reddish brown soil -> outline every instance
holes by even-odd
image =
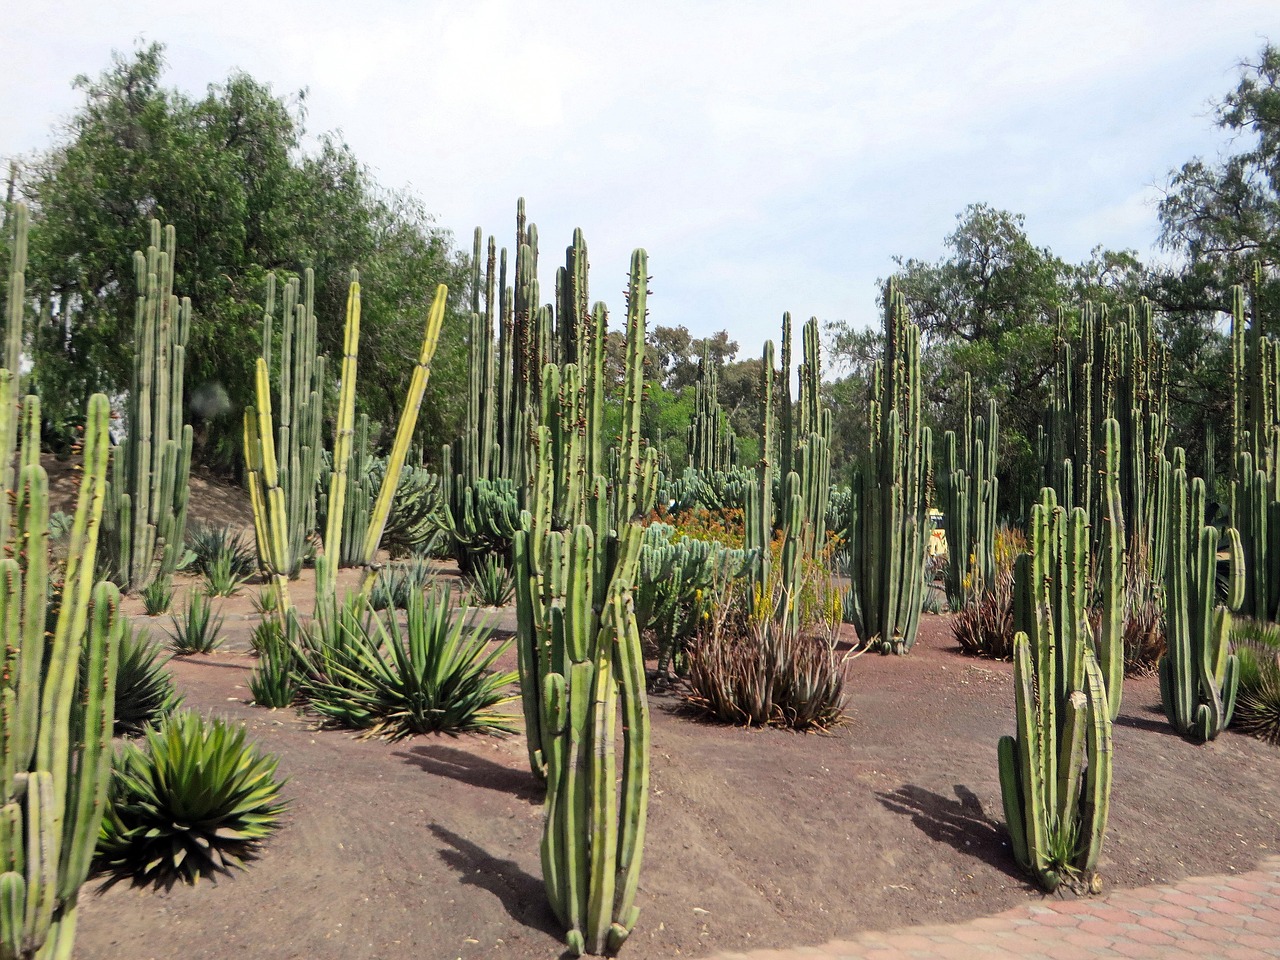
[[[972,918],[1042,897],[1014,867],[1005,840],[995,759],[995,740],[1013,727],[1010,665],[964,658],[952,648],[946,617],[925,617],[916,649],[906,658],[864,656],[848,663],[849,723],[828,736],[710,725],[681,715],[676,698],[654,699],[652,797],[637,929],[622,955],[636,958],[699,956],[719,950],[812,944],[863,930]],[[253,621],[245,595],[228,603],[228,646],[218,653],[172,664],[190,706],[242,720],[265,749],[278,753],[291,805],[283,827],[244,873],[169,891],[88,887],[82,898],[78,957],[147,960],[432,958],[495,957],[529,960],[560,955],[559,931],[544,902],[538,856],[542,793],[529,772],[522,739],[422,737],[396,744],[357,740],[345,732],[320,731],[293,710],[269,711],[248,705],[246,683],[252,660],[242,651]],[[1128,682],[1115,738],[1116,760],[1111,822],[1101,869],[1108,887],[1132,886],[1255,867],[1280,841],[1280,752],[1233,732],[1200,747],[1174,736],[1158,709],[1158,684],[1151,678]]]

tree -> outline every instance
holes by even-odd
[[[429,299],[438,281],[463,294],[466,273],[447,233],[435,228],[416,199],[381,189],[339,138],[325,134],[315,152],[302,151],[305,92],[285,99],[243,73],[235,73],[198,99],[162,85],[163,47],[152,43],[128,57],[118,54],[103,75],[74,81],[86,98],[53,147],[26,160],[16,187],[34,208],[28,289],[42,306],[44,319],[36,325],[37,389],[54,424],[71,423],[90,392],[126,390],[132,361],[133,297],[132,252],[142,244],[146,219],[153,216],[176,227],[179,251],[176,291],[192,298],[196,314],[187,351],[187,383],[198,434],[197,462],[239,463],[239,411],[252,400],[252,365],[259,351],[263,280],[267,271],[289,274],[314,266],[318,281],[316,306],[322,350],[340,350],[349,269],[361,268],[364,285],[362,371],[364,410],[376,421],[392,423],[412,365],[403,344],[417,342]],[[449,374],[460,375],[461,323],[448,324],[431,390],[437,400],[461,395]],[[456,402],[423,419],[430,450],[455,431]]]

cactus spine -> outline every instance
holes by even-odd
[[[966,413],[963,452],[959,452],[956,432],[947,430],[944,440],[944,466],[938,482],[939,505],[945,516],[949,561],[946,571],[946,587],[951,610],[958,610],[962,605],[994,587],[996,574],[995,532],[998,491],[996,471],[999,422],[995,401],[990,399],[986,418],[972,416],[972,385],[970,376],[965,374]]]
[[[891,280],[885,294],[885,355],[873,369],[869,407],[870,442],[854,477],[849,528],[852,560],[850,613],[862,643],[882,653],[908,653],[916,638],[924,586],[925,549],[930,533],[927,511],[928,481],[932,471],[930,430],[922,425],[918,327],[908,321],[905,298]]]
[[[1080,871],[1092,884],[1106,828],[1112,775],[1112,726],[1106,687],[1093,650],[1088,619],[1089,523],[1085,511],[1078,507],[1069,512],[1058,506],[1052,488],[1046,488],[1032,511],[1030,552],[1017,558],[1015,600],[1015,688],[1016,736],[1003,736],[997,745],[1003,805],[1015,858],[1021,867],[1031,870],[1045,889],[1053,892],[1069,872]]]
[[[1166,653],[1159,662],[1162,702],[1168,719],[1183,736],[1203,742],[1213,739],[1229,724],[1234,709],[1238,683],[1238,658],[1228,650],[1233,610],[1240,608],[1245,592],[1244,556],[1237,530],[1228,527],[1228,583],[1226,604],[1215,604],[1218,563],[1219,533],[1214,526],[1205,524],[1205,485],[1199,477],[1188,482],[1185,467],[1174,470],[1168,525],[1170,538],[1165,579],[1166,597]]]
[[[93,583],[98,536],[103,513],[110,442],[107,430],[110,403],[100,393],[90,399],[84,442],[84,468],[70,540],[63,601],[51,640],[44,633],[48,576],[48,480],[39,462],[39,403],[30,396],[24,406],[23,460],[15,503],[19,556],[0,559],[0,622],[3,626],[5,658],[0,704],[0,735],[5,745],[0,771],[0,958],[69,958],[74,940],[78,891],[88,874],[106,800],[111,758],[115,666],[122,624],[118,616],[119,592],[111,583]],[[0,420],[16,419],[18,411],[5,405]],[[82,658],[87,667],[83,686],[79,678]]]
[[[647,815],[649,766],[649,718],[634,596],[644,534],[638,519],[651,509],[656,487],[656,455],[641,449],[640,432],[648,262],[642,250],[632,257],[628,299],[627,348],[622,402],[623,442],[611,458],[615,471],[612,484],[604,477],[603,340],[607,318],[601,305],[587,313],[579,296],[562,295],[557,337],[547,337],[542,354],[573,358],[541,368],[541,421],[534,433],[530,504],[514,542],[521,680],[531,764],[548,783],[541,859],[548,897],[574,954],[616,953],[637,921],[635,902]],[[621,787],[617,786],[615,747],[620,710],[623,741]],[[585,290],[585,257],[581,273],[572,276],[573,288]]]
[[[116,447],[107,494],[105,551],[112,576],[124,591],[143,589],[157,577],[171,577],[183,554],[192,438],[191,426],[183,424],[183,379],[185,348],[191,320],[190,298],[179,299],[173,293],[177,237],[172,226],[165,227],[162,235],[159,221],[151,220],[148,252],[135,252],[135,272],[138,288],[135,322],[135,356],[133,380],[127,407],[128,436]]]

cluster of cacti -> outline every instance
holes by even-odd
[[[1237,530],[1227,528],[1227,602],[1218,604],[1216,594],[1219,577],[1219,530],[1205,521],[1206,490],[1202,478],[1189,479],[1181,466],[1173,472],[1168,522],[1169,535],[1168,558],[1165,574],[1165,611],[1166,653],[1159,664],[1162,701],[1168,719],[1182,735],[1204,742],[1214,738],[1229,724],[1234,708],[1238,682],[1238,660],[1230,651],[1231,611],[1239,608],[1245,594],[1245,560]]]
[[[657,675],[665,680],[675,661],[679,673],[686,645],[712,614],[716,605],[727,600],[725,592],[733,581],[749,573],[756,559],[752,551],[730,548],[713,541],[676,537],[676,527],[654,522],[645,528],[636,593],[636,613],[642,630],[651,631],[655,638],[658,652]]]
[[[280,351],[275,393],[278,424],[276,438],[278,483],[283,495],[287,522],[282,551],[278,559],[284,574],[291,579],[297,576],[309,551],[308,540],[316,530],[318,493],[322,467],[322,431],[326,357],[318,355],[316,318],[314,312],[314,273],[307,267],[302,286],[295,277],[285,283],[280,328]],[[272,368],[276,294],[276,279],[273,273],[267,275],[266,302],[263,316],[261,355],[269,372]],[[274,553],[261,538],[257,542],[260,566],[270,571]]]
[[[741,509],[745,504],[749,487],[757,483],[756,469],[749,467],[739,467],[722,471],[705,473],[688,466],[679,477],[670,478],[660,466],[657,503],[668,505],[672,513],[701,509],[710,510]]]
[[[965,374],[966,411],[963,446],[961,451],[955,431],[947,431],[944,440],[943,468],[938,477],[937,488],[939,506],[945,517],[948,557],[946,572],[946,590],[951,610],[958,610],[971,600],[994,588],[996,575],[995,540],[998,487],[996,471],[999,423],[995,400],[990,400],[986,417],[972,415],[972,387],[970,375]]]
[[[1244,290],[1238,286],[1233,288],[1232,357],[1233,412],[1232,429],[1235,474],[1231,487],[1232,521],[1240,536],[1247,570],[1241,609],[1244,614],[1261,620],[1280,621],[1280,341],[1265,335],[1256,296],[1252,320],[1246,332]],[[1255,287],[1261,283],[1261,268],[1256,266]]]
[[[265,546],[263,564],[277,596],[277,610],[283,618],[290,610],[287,542],[291,528],[290,505],[282,485],[275,445],[269,373],[266,357],[258,358],[256,380],[258,406],[246,408],[244,416],[245,451],[257,541]],[[348,515],[346,503],[355,443],[355,399],[360,320],[360,287],[357,273],[353,270],[348,296],[338,412],[334,426],[323,555],[317,559],[317,602],[333,597]],[[356,561],[365,571],[360,592],[367,597],[377,576],[375,560],[413,434],[444,317],[448,287],[439,284],[425,323],[423,341],[376,500],[369,509],[368,520]]]
[[[89,871],[105,805],[110,772],[116,662],[122,623],[118,616],[119,592],[111,583],[94,584],[95,561],[104,502],[110,440],[108,434],[109,403],[103,394],[90,399],[83,446],[84,468],[68,551],[62,600],[52,635],[46,636],[46,595],[49,585],[48,478],[39,461],[39,408],[35,397],[28,397],[22,411],[22,451],[14,498],[13,556],[0,559],[0,612],[4,653],[0,738],[4,745],[0,776],[0,955],[8,958],[69,957],[74,939],[78,891]],[[17,408],[0,405],[0,425],[16,434]]]
[[[927,509],[932,444],[930,430],[922,425],[918,327],[908,320],[905,298],[891,280],[885,292],[885,342],[883,358],[874,366],[868,407],[869,445],[858,465],[851,497],[849,535],[851,591],[848,608],[862,644],[885,653],[907,653],[915,641],[922,604],[926,547],[931,532]]]
[[[507,558],[525,504],[531,467],[528,438],[537,421],[541,372],[544,360],[559,356],[563,362],[578,362],[573,338],[581,333],[573,324],[552,333],[552,307],[539,305],[536,227],[525,222],[524,200],[518,202],[514,284],[508,287],[508,256],[490,236],[485,257],[480,228],[475,233],[472,262],[472,305],[468,358],[468,387],[465,428],[459,439],[445,449],[442,471],[446,520],[453,540],[455,555],[465,573],[492,554]],[[566,266],[557,272],[557,310],[586,319],[587,286],[585,246],[579,232],[567,253]]]
[[[192,314],[189,297],[180,301],[173,292],[177,238],[173,226],[165,226],[162,239],[160,222],[152,219],[148,252],[134,252],[137,285],[134,374],[126,408],[126,434],[113,453],[103,528],[105,560],[112,578],[124,591],[141,590],[157,578],[168,580],[183,558],[192,436],[191,425],[184,425],[184,380],[185,350]]]
[[[542,366],[539,422],[533,434],[530,505],[514,543],[520,673],[531,766],[548,784],[541,859],[548,898],[574,953],[615,953],[634,927],[639,910],[635,905],[647,813],[649,765],[649,724],[644,667],[634,600],[644,534],[638,519],[651,509],[656,485],[656,454],[641,449],[640,431],[648,264],[643,250],[633,254],[629,285],[621,447],[607,455],[603,417],[605,309],[586,310],[586,249],[578,232],[560,277],[556,335],[545,340],[537,355],[557,359]],[[622,710],[623,768],[619,790],[615,754],[618,712]],[[606,459],[612,464],[612,483],[604,472]]]
[[[712,361],[708,348],[704,347],[698,370],[695,392],[694,414],[688,429],[687,447],[690,466],[701,473],[715,474],[730,470],[737,466],[737,438],[718,401],[718,366]]]
[[[1046,890],[1055,890],[1066,876],[1081,872],[1093,887],[1108,817],[1112,774],[1112,723],[1106,684],[1095,653],[1089,623],[1090,533],[1088,515],[1080,506],[1070,510],[1058,506],[1052,488],[1045,488],[1031,513],[1030,552],[1017,558],[1015,598],[1015,705],[1018,734],[1000,738],[998,753],[1003,805],[1015,860],[1033,873]]]
[[[1127,546],[1137,562],[1145,564],[1148,581],[1158,583],[1163,575],[1167,534],[1163,526],[1167,511],[1169,466],[1165,451],[1169,431],[1167,349],[1155,337],[1152,306],[1146,299],[1117,313],[1086,303],[1080,313],[1080,331],[1073,345],[1068,338],[1062,316],[1050,405],[1040,439],[1046,485],[1053,487],[1064,504],[1095,512],[1102,493],[1102,472],[1096,469],[1096,459],[1104,444],[1104,422],[1115,419],[1120,429],[1120,496],[1127,527]]]

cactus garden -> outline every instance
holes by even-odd
[[[1027,243],[1020,219],[981,204],[968,208],[939,263],[896,258],[865,326],[775,312],[755,343],[670,324],[661,247],[591,258],[587,231],[540,232],[534,204],[516,200],[511,224],[478,226],[464,248],[405,197],[386,193],[337,138],[306,154],[300,111],[241,74],[197,105],[158,86],[161,48],[149,46],[92,83],[76,136],[158,151],[184,139],[118,137],[109,104],[189,126],[227,165],[262,161],[239,134],[288,131],[278,153],[238,181],[245,217],[221,234],[191,210],[232,183],[187,193],[164,181],[123,203],[112,245],[68,235],[78,139],[11,178],[2,216],[5,321],[0,373],[0,630],[0,960],[107,958],[697,957],[819,944],[856,933],[983,918],[1016,907],[1259,868],[1280,846],[1280,232],[1222,264],[1193,242],[1177,275],[1106,250],[1075,266]],[[1269,45],[1225,105],[1266,115],[1280,98],[1280,52]],[[1190,187],[1160,210],[1169,241],[1187,227]],[[1014,255],[1037,260],[1038,273],[999,265]],[[110,180],[112,158],[78,181]],[[286,179],[270,209],[253,206]]]

